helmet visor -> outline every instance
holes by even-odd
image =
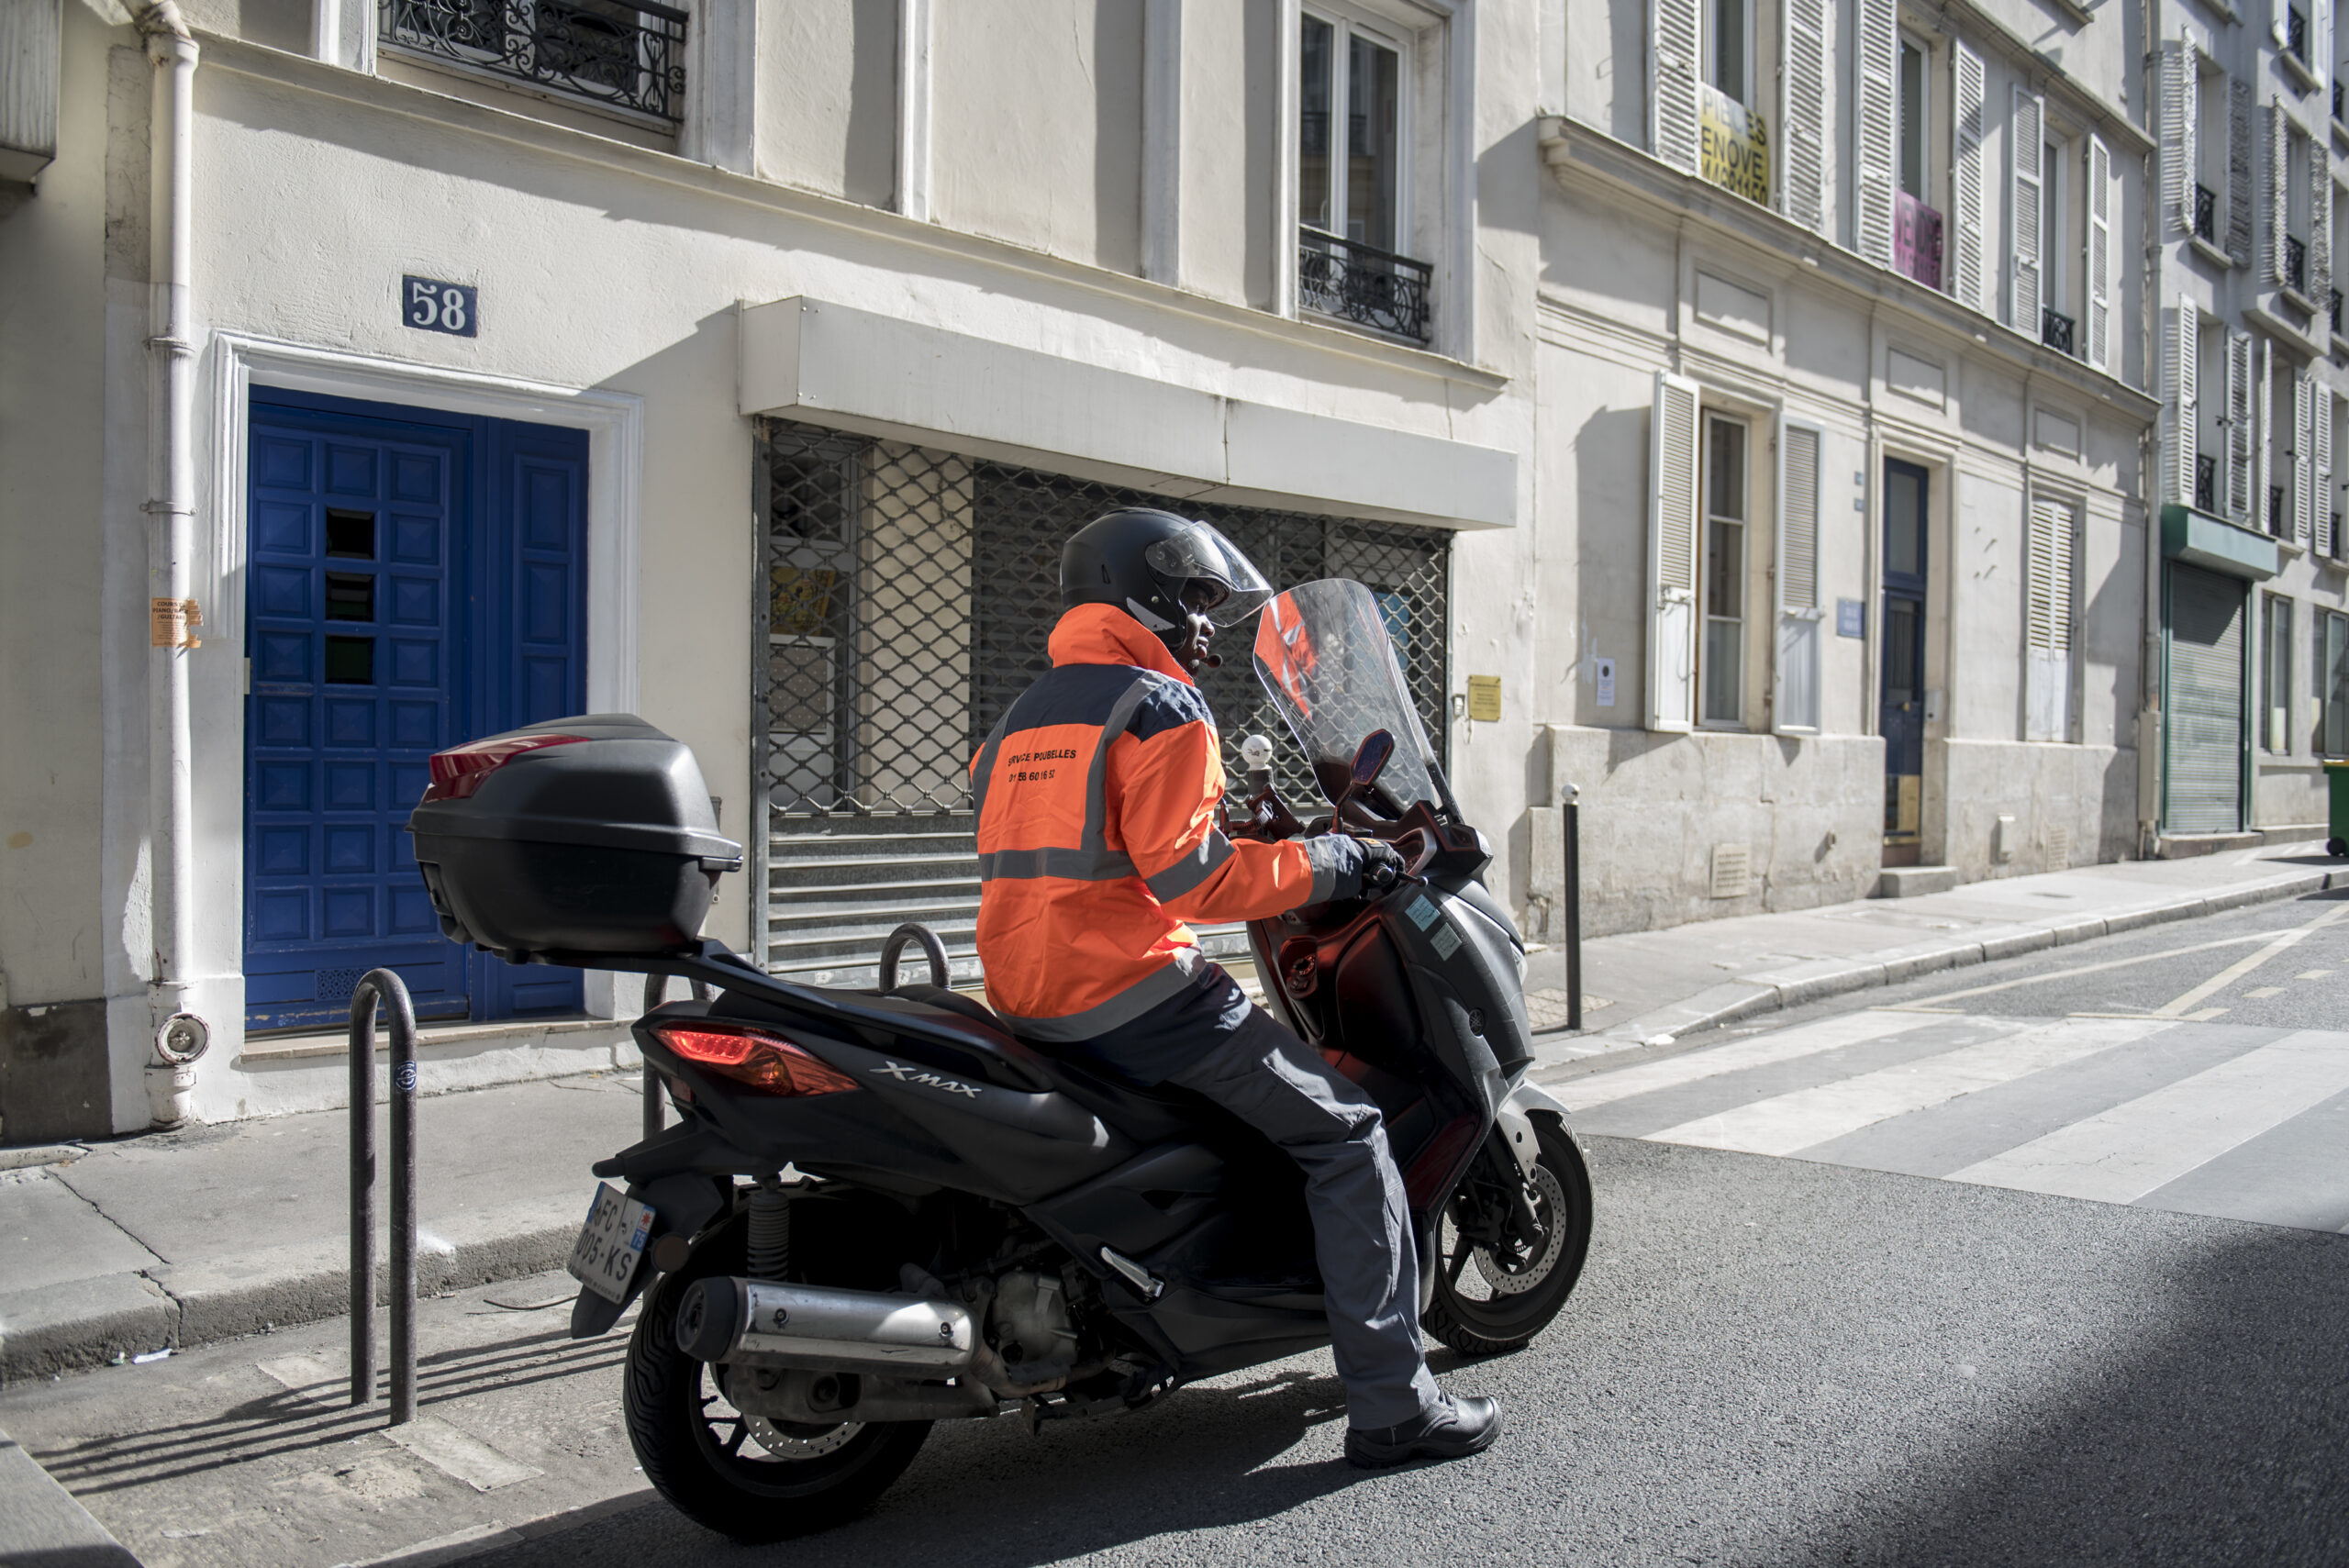
[[[1143,558],[1154,573],[1178,587],[1185,583],[1208,583],[1220,591],[1197,606],[1217,625],[1228,627],[1256,613],[1272,595],[1272,588],[1245,554],[1212,526],[1194,520],[1183,532],[1148,546]],[[1186,605],[1198,603],[1199,595],[1183,595]]]

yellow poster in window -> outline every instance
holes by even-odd
[[[1702,178],[1765,206],[1770,202],[1770,151],[1765,117],[1712,88],[1700,86],[1700,171]]]

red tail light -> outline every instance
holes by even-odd
[[[811,1096],[855,1089],[860,1086],[851,1075],[820,1061],[797,1045],[774,1034],[734,1028],[710,1027],[698,1023],[661,1025],[651,1031],[673,1054],[766,1094],[781,1096]]]
[[[464,744],[432,755],[429,762],[430,783],[422,799],[426,802],[462,799],[472,796],[487,775],[519,755],[549,747],[585,741],[590,737],[548,734],[502,737]]]

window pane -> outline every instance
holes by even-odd
[[[1330,210],[1330,162],[1332,125],[1334,28],[1331,24],[1307,15],[1301,21],[1301,49],[1302,65],[1298,221],[1327,231],[1332,221]]]
[[[1706,608],[1708,616],[1735,618],[1742,615],[1742,526],[1716,519],[1708,524],[1706,574]]]
[[[1917,476],[1896,469],[1887,474],[1886,570],[1889,573],[1913,577],[1923,574],[1920,542],[1923,505],[1921,488]]]
[[[2049,305],[2059,308],[2064,301],[2058,284],[2065,270],[2061,250],[2061,215],[2064,164],[2062,149],[2051,141],[2043,149],[2040,265],[2043,281],[2043,295]]]
[[[2349,617],[2330,615],[2327,618],[2327,650],[2329,679],[2324,721],[2326,751],[2334,754],[2349,753]]]
[[[1884,605],[1883,697],[1887,704],[1899,704],[1916,701],[1919,688],[1917,610],[1914,600],[1887,596]]]
[[[1919,201],[1925,201],[1926,77],[1924,51],[1904,39],[1900,46],[1899,74],[1899,189]]]
[[[1397,186],[1399,122],[1399,64],[1397,53],[1362,37],[1350,37],[1347,146],[1346,237],[1389,251],[1397,249]]]
[[[1742,102],[1745,99],[1745,0],[1713,0],[1709,42],[1712,65],[1710,84],[1722,93]]]
[[[1706,626],[1703,676],[1704,702],[1703,720],[1709,722],[1733,724],[1741,721],[1742,673],[1742,625],[1734,621],[1709,620]]]
[[[1712,420],[1709,424],[1706,508],[1709,516],[1742,520],[1745,519],[1744,447],[1746,430],[1742,425],[1728,420]]]

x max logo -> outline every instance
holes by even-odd
[[[871,1070],[874,1074],[890,1076],[900,1082],[933,1088],[975,1099],[980,1092],[977,1087],[927,1071],[909,1068],[889,1061],[885,1065]]]

